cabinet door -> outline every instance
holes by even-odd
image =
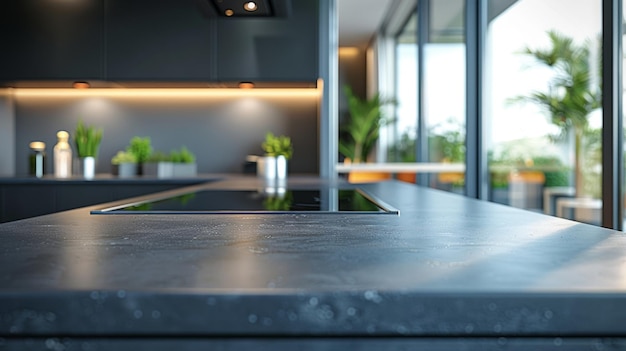
[[[79,184],[60,181],[56,184],[52,183],[6,184],[0,185],[0,223],[38,216],[98,204],[174,189],[203,182],[202,180],[194,181],[183,180],[176,182],[166,180],[162,184],[137,181],[117,184],[113,182],[102,183],[95,181],[88,184]]]
[[[317,0],[299,0],[291,2],[292,8],[289,17],[248,18],[238,17],[227,18],[219,17],[217,28],[219,38],[217,46],[218,58],[217,69],[218,79],[222,81],[260,80],[265,81],[315,81],[318,77],[318,50],[319,6]]]
[[[56,0],[5,0],[0,2],[0,40],[2,44],[2,55],[0,55],[0,81],[41,80],[82,80],[103,79],[103,0],[60,1]]]
[[[55,192],[53,188],[49,186],[37,184],[13,184],[9,185],[4,185],[0,186],[0,193],[2,196],[2,206],[0,209],[0,223],[10,221],[22,219],[51,213],[55,212]]]
[[[107,79],[113,81],[210,81],[212,49],[211,51],[211,19],[205,17],[199,8],[196,0],[106,0],[106,43]]]

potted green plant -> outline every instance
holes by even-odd
[[[274,157],[283,156],[288,160],[292,158],[293,152],[293,147],[291,141],[289,137],[283,135],[279,136],[275,136],[272,132],[267,132],[265,138],[265,140],[262,144],[263,152],[264,150],[266,156],[276,156]]]
[[[132,177],[137,174],[137,165],[136,158],[134,154],[127,151],[119,151],[111,158],[112,170],[113,175],[119,176],[121,178]]]
[[[165,153],[161,151],[156,151],[152,153],[143,166],[143,175],[148,176],[155,176],[158,178],[168,178],[173,177],[173,170],[174,166],[172,161],[170,155]]]
[[[197,175],[197,170],[196,157],[186,146],[182,146],[179,150],[172,150],[170,153],[170,160],[173,164],[173,177],[192,177]]]
[[[589,43],[578,45],[570,38],[550,30],[548,34],[552,45],[547,49],[535,49],[525,48],[524,54],[533,56],[539,64],[551,68],[555,74],[546,91],[535,91],[528,95],[515,98],[512,100],[535,103],[548,114],[550,121],[561,129],[560,138],[572,133],[574,138],[575,195],[581,198],[585,192],[582,154],[583,156],[583,140],[589,125],[588,119],[591,112],[601,107],[601,98],[602,100],[600,81],[593,85],[592,69],[600,66],[593,63]]]
[[[355,95],[349,86],[345,86],[344,90],[348,99],[349,117],[340,129],[339,148],[340,153],[342,154],[353,163],[361,163],[366,159],[378,139],[380,127],[391,123],[393,119],[385,117],[383,110],[384,105],[395,104],[395,100],[382,98],[379,94],[375,94],[371,99],[361,99]]]
[[[95,169],[96,159],[102,136],[102,129],[97,129],[91,126],[86,126],[81,119],[79,120],[74,135],[75,143],[77,154],[81,161],[82,170],[83,176],[87,179],[92,179],[95,174]]]
[[[265,156],[258,161],[257,166],[258,173],[267,179],[272,179],[285,180],[287,176],[287,161],[290,160],[293,154],[293,148],[291,140],[289,137],[283,135],[277,136],[270,132],[267,132],[262,146]]]
[[[135,156],[139,175],[144,175],[144,165],[149,158],[153,150],[151,144],[151,139],[148,137],[142,137],[134,136],[130,141],[129,145],[126,150],[127,152],[131,153]]]

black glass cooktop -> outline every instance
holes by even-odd
[[[158,198],[91,211],[92,214],[166,214],[253,213],[296,213],[300,212],[337,213],[382,213],[399,214],[398,210],[360,189],[337,189],[293,190],[283,189],[269,193],[250,190],[212,190],[202,190],[164,198]]]

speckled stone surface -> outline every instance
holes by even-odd
[[[569,342],[581,336],[587,348],[595,342],[606,346],[625,347],[619,340],[605,343],[603,337],[626,337],[626,236],[619,232],[393,181],[359,186],[401,211],[400,215],[363,214],[93,215],[89,213],[95,206],[0,225],[0,337],[10,341],[30,337],[82,337],[121,336],[143,338],[170,336],[183,337],[270,337],[287,336],[318,337],[412,337],[489,339],[483,348],[498,347],[495,338],[539,337],[552,346],[556,337]],[[239,177],[187,188],[255,189],[260,186],[256,178]],[[329,186],[314,178],[291,180],[290,187]]]

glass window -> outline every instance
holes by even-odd
[[[392,128],[388,128],[387,162],[424,162],[465,164],[465,82],[466,56],[464,32],[464,0],[444,0],[430,1],[424,0],[417,11],[427,11],[427,33],[419,33],[418,22],[422,15],[415,10],[394,37],[394,95],[396,99],[395,118]],[[424,174],[428,185],[435,188],[463,193],[465,173],[453,171]],[[415,173],[410,174],[398,174],[397,178],[415,182]],[[423,47],[423,57],[419,57],[419,44]],[[422,81],[421,92],[418,82]],[[418,151],[422,157],[417,156]]]
[[[421,134],[428,138],[428,161],[446,163],[465,163],[466,76],[466,53],[464,33],[464,0],[439,0],[430,2],[429,20],[427,41],[424,45],[423,94],[422,123],[424,130]],[[464,172],[442,172],[429,175],[429,186],[443,190],[464,193]]]
[[[395,94],[396,98],[395,119],[392,130],[394,143],[390,146],[387,159],[391,162],[416,162],[415,144],[417,128],[418,92],[418,74],[417,15],[415,10],[395,38]]]
[[[602,125],[600,79],[601,16],[602,0],[490,0],[488,10],[486,73],[484,96],[484,134],[488,145],[491,201],[595,224],[600,224],[601,212],[601,131]]]

